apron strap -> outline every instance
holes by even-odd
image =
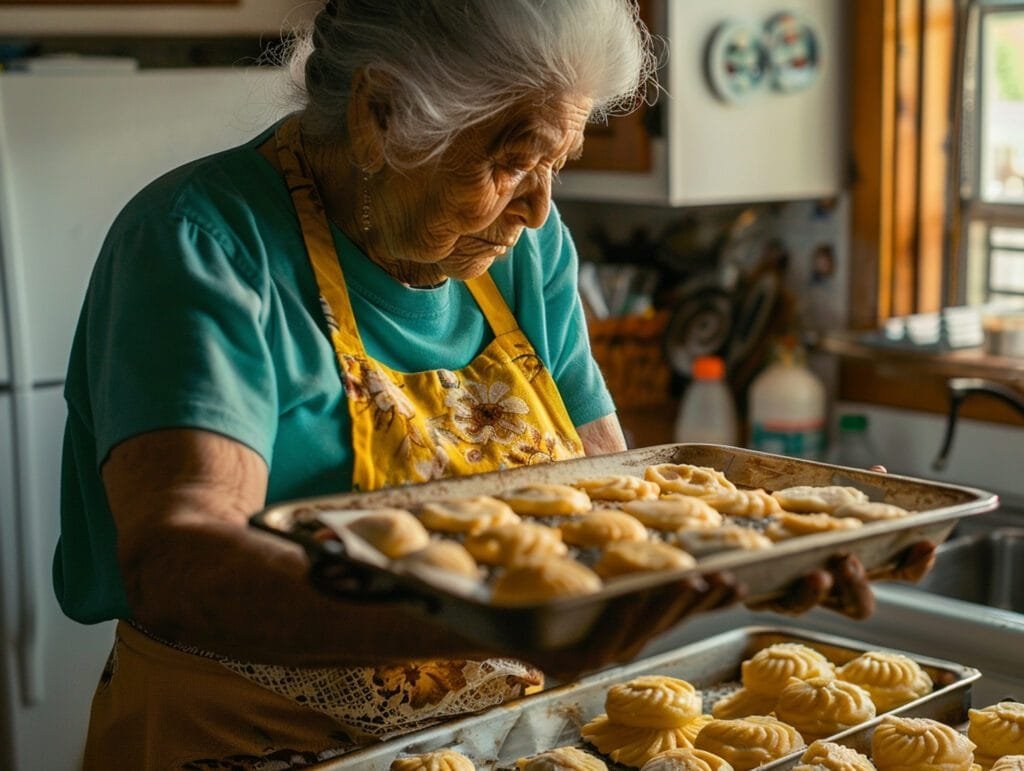
[[[518,323],[489,272],[464,282],[473,296],[490,325],[496,338],[519,329]]]
[[[324,308],[335,349],[366,355],[357,329],[346,285],[337,255],[332,232],[312,174],[308,166],[303,149],[298,116],[287,119],[277,130],[276,136],[278,156],[296,212],[299,218],[304,241],[321,295],[328,307]]]

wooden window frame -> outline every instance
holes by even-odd
[[[959,169],[950,149],[959,149],[959,135],[951,128],[960,124],[960,106],[954,98],[954,62],[961,61],[960,47],[964,45],[963,0],[859,0],[849,13],[850,87],[851,216],[850,329],[856,331],[876,329],[889,317],[937,311],[959,296]],[[977,351],[934,354],[881,351],[854,343],[855,334],[840,337],[825,348],[841,356],[839,399],[940,413],[950,409],[945,380],[956,375],[983,376],[1024,390],[1024,361],[988,356]],[[977,419],[1024,425],[1021,415],[996,400],[976,399],[964,403],[963,415]]]

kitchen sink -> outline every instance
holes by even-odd
[[[954,537],[939,547],[935,568],[919,583],[911,585],[914,589],[955,599],[1024,614],[1024,527],[1003,527],[982,532]]]

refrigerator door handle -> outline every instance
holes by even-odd
[[[17,386],[12,396],[15,441],[16,505],[19,514],[16,518],[17,568],[18,623],[16,637],[16,656],[19,675],[21,701],[26,706],[38,705],[45,698],[45,678],[43,662],[44,644],[40,621],[41,594],[40,585],[46,579],[38,573],[36,562],[39,539],[37,518],[42,513],[34,503],[31,483],[33,432],[29,394],[24,392],[19,395]]]

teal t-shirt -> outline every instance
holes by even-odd
[[[152,182],[128,203],[113,224],[96,262],[74,338],[65,390],[69,410],[62,462],[61,532],[54,563],[55,588],[64,613],[86,623],[130,616],[116,555],[116,532],[101,482],[100,467],[112,448],[129,437],[160,428],[193,427],[217,432],[244,443],[262,456],[270,470],[267,503],[350,490],[353,464],[350,417],[335,355],[326,335],[315,282],[285,182],[257,150],[270,130],[247,144],[183,166]],[[612,414],[614,407],[590,350],[577,287],[577,254],[555,207],[543,227],[526,231],[510,254],[493,265],[490,273],[525,333],[552,374],[575,426]],[[494,336],[463,283],[454,280],[432,289],[410,289],[389,278],[335,228],[334,235],[359,330],[369,355],[402,372],[465,367]]]

